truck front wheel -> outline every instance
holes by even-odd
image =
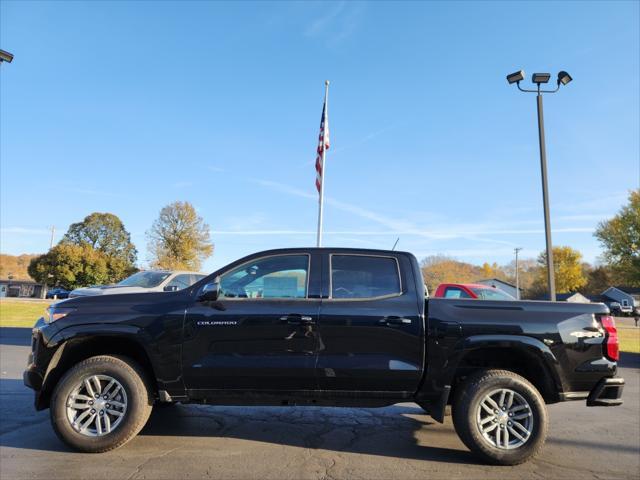
[[[80,451],[96,453],[115,449],[129,441],[142,429],[148,419],[152,409],[153,399],[150,389],[145,382],[146,378],[144,371],[133,361],[124,357],[102,355],[89,358],[77,364],[64,375],[55,387],[51,400],[50,408],[51,422],[56,433],[66,444]]]
[[[547,413],[543,398],[534,386],[524,378],[512,372],[503,370],[483,370],[468,377],[458,386],[453,405],[453,420],[456,431],[463,442],[469,449],[489,463],[504,465],[515,465],[526,461],[534,456],[541,450],[546,437],[548,422]]]

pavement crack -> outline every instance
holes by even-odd
[[[131,480],[140,473],[145,466],[150,462],[158,459],[168,455],[173,452],[179,449],[180,447],[175,448],[171,449],[156,455],[152,455],[142,462],[136,466],[136,470],[129,475],[126,480]]]

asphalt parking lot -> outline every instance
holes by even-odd
[[[35,412],[32,405],[32,392],[22,385],[21,375],[28,352],[28,332],[1,330],[0,338],[0,479],[74,479],[209,478],[228,479],[304,479],[361,478],[365,479],[462,478],[636,478],[640,478],[640,355],[622,354],[620,373],[626,380],[623,406],[615,408],[585,408],[583,401],[550,405],[550,430],[545,449],[535,461],[515,467],[491,467],[478,463],[457,438],[449,419],[442,425],[434,422],[414,404],[407,403],[379,409],[276,407],[221,407],[190,405],[155,409],[149,422],[139,436],[121,449],[103,454],[80,454],[69,450],[57,438],[50,427],[48,411]]]

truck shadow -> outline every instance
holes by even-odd
[[[640,368],[640,353],[622,352],[620,354],[620,358],[618,362],[618,367],[623,368]]]
[[[29,346],[31,342],[31,334],[32,330],[31,328],[17,327],[0,327],[0,345],[25,346]]]
[[[179,405],[155,408],[149,421],[140,434],[144,436],[203,437],[212,437],[270,443],[303,448],[344,452],[461,464],[480,464],[458,440],[448,420],[444,427],[429,419],[420,408],[404,404],[381,408],[277,407],[227,407],[192,405]]]

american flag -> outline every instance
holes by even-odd
[[[317,149],[317,154],[315,167],[317,173],[316,182],[316,186],[319,193],[321,192],[323,177],[323,164],[322,160],[324,151],[330,148],[329,137],[329,129],[326,108],[326,99],[324,102],[322,114],[320,128],[319,141]]]

